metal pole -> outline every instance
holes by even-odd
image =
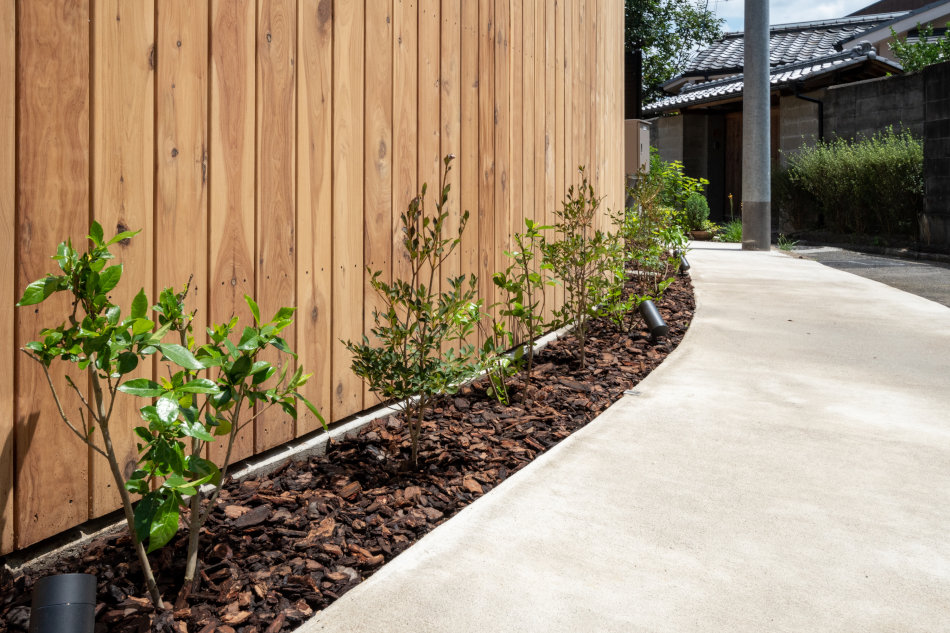
[[[743,238],[743,250],[769,250],[771,229],[770,150],[769,17],[768,0],[745,0],[743,125],[742,206]]]

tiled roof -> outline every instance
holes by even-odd
[[[856,37],[862,32],[904,13],[849,17],[832,20],[775,25],[770,28],[770,63],[773,67],[807,61],[825,55],[836,53],[834,44],[844,39]],[[696,54],[680,77],[690,77],[714,75],[741,71],[744,63],[744,44],[743,33],[726,33],[723,39]]]
[[[830,72],[858,65],[872,59],[893,67],[896,72],[901,72],[901,67],[890,60],[878,57],[871,51],[850,50],[842,53],[835,53],[806,61],[776,67],[770,70],[770,84],[773,89],[814,78]],[[726,99],[732,96],[741,97],[744,85],[742,73],[713,81],[686,86],[680,94],[667,97],[644,107],[644,115],[654,115],[683,107]]]

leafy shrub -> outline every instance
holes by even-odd
[[[58,291],[72,294],[72,309],[60,325],[39,331],[43,340],[28,342],[23,351],[42,368],[62,422],[92,450],[106,458],[119,492],[131,539],[153,604],[164,607],[144,545],[148,540],[150,552],[166,544],[178,531],[180,507],[190,505],[188,560],[184,587],[189,589],[195,576],[200,529],[216,500],[228,468],[233,440],[240,428],[254,418],[244,420],[241,413],[260,403],[266,406],[278,404],[296,418],[295,399],[301,399],[322,422],[318,411],[295,390],[307,380],[300,368],[288,379],[285,371],[255,357],[267,345],[291,354],[278,332],[289,324],[293,309],[283,307],[272,322],[261,328],[246,328],[238,344],[225,340],[238,321],[210,328],[212,343],[196,350],[190,324],[192,315],[183,311],[188,285],[180,294],[166,288],[154,307],[158,323],[148,318],[148,301],[143,289],[134,298],[127,318],[108,296],[121,280],[122,265],[107,266],[111,246],[139,232],[122,232],[106,242],[101,225],[93,221],[88,237],[90,249],[82,254],[68,241],[60,244],[54,257],[63,275],[49,274],[27,286],[17,306],[37,305]],[[134,429],[141,441],[139,468],[126,481],[112,443],[113,408],[120,392],[157,401],[141,408],[141,417],[149,426]],[[55,360],[72,363],[84,378],[65,377],[66,386],[84,404],[76,416],[66,412],[49,369]],[[169,363],[168,378],[158,383],[145,378],[124,379],[154,353]],[[229,436],[228,454],[220,467],[203,457],[203,447],[217,436]],[[211,498],[202,503],[201,485],[214,485]],[[133,509],[130,492],[144,495]],[[163,342],[169,333],[178,334],[178,343]],[[268,388],[263,384],[278,373],[277,384]],[[257,306],[248,298],[259,326]],[[95,441],[97,428],[103,441]]]
[[[733,219],[726,223],[719,230],[714,238],[715,241],[734,243],[740,243],[742,240],[742,219]]]
[[[942,38],[933,38],[933,25],[930,23],[923,25],[917,22],[918,40],[909,44],[907,36],[901,37],[891,27],[890,32],[893,41],[889,46],[897,59],[903,67],[906,72],[916,72],[930,65],[950,60],[950,23],[947,23],[948,30],[944,34]]]
[[[679,161],[666,162],[661,159],[656,148],[651,147],[649,175],[652,179],[656,179],[660,182],[659,201],[661,205],[675,209],[679,213],[684,213],[687,201],[691,195],[697,193],[702,194],[704,187],[710,183],[706,178],[695,178],[685,175],[683,164]]]
[[[695,231],[704,230],[707,224],[709,215],[709,206],[705,196],[698,192],[693,192],[687,197],[685,205],[685,211],[686,229]]]
[[[458,385],[476,374],[479,367],[474,346],[461,343],[474,330],[480,311],[480,303],[476,301],[476,277],[463,275],[445,280],[447,289],[439,292],[437,275],[441,265],[459,243],[469,217],[468,210],[462,214],[457,236],[443,237],[444,226],[449,213],[446,207],[450,187],[447,180],[453,156],[444,157],[440,192],[434,216],[426,213],[426,183],[401,216],[403,236],[402,242],[407,252],[411,272],[409,280],[395,279],[390,284],[381,279],[381,271],[371,271],[371,285],[384,302],[384,310],[373,309],[373,341],[364,335],[360,343],[346,341],[345,345],[353,356],[352,367],[355,374],[367,381],[370,389],[387,399],[395,398],[401,401],[404,415],[410,432],[412,466],[418,468],[419,439],[424,415],[435,398],[441,394],[454,392]],[[450,347],[451,341],[458,341],[458,347]]]
[[[542,250],[545,264],[549,266],[555,277],[561,280],[565,289],[564,305],[554,313],[558,323],[573,323],[575,336],[579,345],[578,359],[582,368],[586,366],[586,337],[590,319],[598,316],[598,305],[607,293],[611,262],[608,256],[609,236],[602,231],[593,229],[593,225],[601,200],[596,197],[582,166],[579,170],[581,181],[580,185],[570,187],[560,209],[555,209],[556,220],[554,230],[557,237],[555,241],[542,241]]]
[[[904,234],[916,234],[918,213],[922,210],[923,192],[923,143],[908,132],[896,132],[889,128],[867,139],[852,141],[838,139],[802,149],[788,156],[787,165],[773,181],[773,197],[786,217],[798,217],[812,225],[796,228],[815,228],[826,227],[841,232]],[[813,212],[801,218],[812,203],[817,207],[817,214]]]

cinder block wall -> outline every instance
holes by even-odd
[[[818,117],[819,105],[793,96],[780,97],[780,120],[779,124],[780,144],[780,161],[783,167],[786,163],[786,157],[791,153],[805,146],[814,146],[819,134]],[[815,99],[824,100],[827,91],[823,89],[806,93],[804,95]]]
[[[652,120],[650,136],[650,144],[658,149],[659,155],[664,161],[683,161],[683,115],[678,116],[660,117]]]
[[[923,135],[924,119],[924,84],[922,75],[918,73],[904,76],[895,76],[862,81],[828,88],[825,100],[825,133],[827,140],[835,136],[848,139],[860,136],[870,136],[890,125],[908,130],[919,138]]]
[[[926,245],[950,248],[950,88],[950,61],[925,69],[921,74],[924,86],[925,104],[924,178],[925,182],[924,209],[920,219],[920,239]]]

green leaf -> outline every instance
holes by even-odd
[[[197,422],[192,422],[184,420],[181,425],[182,432],[186,435],[206,442],[210,442],[214,440],[213,435],[201,424]]]
[[[204,367],[193,355],[189,350],[178,344],[161,344],[157,346],[163,353],[167,359],[186,369],[197,370],[205,369]]]
[[[241,356],[231,365],[230,369],[227,373],[230,380],[235,383],[244,379],[248,374],[252,366],[251,359],[247,356]]]
[[[250,309],[255,320],[255,323],[259,326],[261,322],[260,317],[260,311],[257,303],[249,296],[245,295],[244,297]]]
[[[138,363],[138,359],[137,355],[131,352],[123,352],[118,355],[118,359],[117,370],[119,374],[128,374],[136,368]]]
[[[123,240],[128,239],[136,235],[141,232],[139,229],[135,231],[127,231],[121,232],[116,235],[107,242],[104,246],[110,246]]]
[[[159,384],[144,378],[140,378],[127,381],[118,386],[119,391],[132,395],[142,397],[155,397],[160,396],[166,392]]]
[[[41,279],[30,283],[25,290],[21,298],[16,305],[21,306],[35,305],[43,301],[59,289],[60,281],[63,277],[49,275]]]
[[[189,457],[187,466],[190,471],[203,479],[207,478],[207,482],[216,486],[220,484],[221,478],[221,473],[218,467],[213,462],[195,455]]]
[[[102,226],[97,222],[93,221],[90,228],[90,232],[88,236],[93,243],[96,247],[102,246],[104,235]]]
[[[100,275],[99,282],[99,292],[103,293],[107,293],[114,289],[120,280],[123,268],[121,264],[106,268]]]
[[[325,430],[329,431],[328,425],[323,417],[313,404],[305,397],[299,393],[294,392],[294,396],[299,400],[303,402],[310,412],[318,419]]]
[[[217,419],[218,424],[214,428],[214,436],[224,436],[229,434],[232,429],[232,425],[230,421],[223,417]]]
[[[148,308],[148,301],[143,287],[132,301],[131,308],[131,318],[140,319],[146,317]]]
[[[238,349],[244,351],[249,351],[255,349],[260,346],[260,339],[257,330],[250,327],[246,327],[238,344]]]
[[[177,420],[180,410],[178,402],[168,397],[160,397],[157,401],[155,406],[159,419],[166,424],[172,424]]]
[[[179,515],[177,499],[175,495],[169,495],[162,502],[155,511],[149,527],[149,543],[148,552],[150,553],[162,547],[170,541],[177,532]]]
[[[195,379],[178,388],[176,391],[188,393],[204,393],[202,394],[216,393],[219,391],[219,387],[214,381],[207,379]]]
[[[149,332],[154,326],[154,322],[145,318],[136,318],[132,324],[132,330],[134,337]]]
[[[136,533],[140,541],[144,541],[148,538],[153,518],[158,508],[161,504],[161,500],[156,493],[148,493],[137,503],[134,509],[134,525]]]

